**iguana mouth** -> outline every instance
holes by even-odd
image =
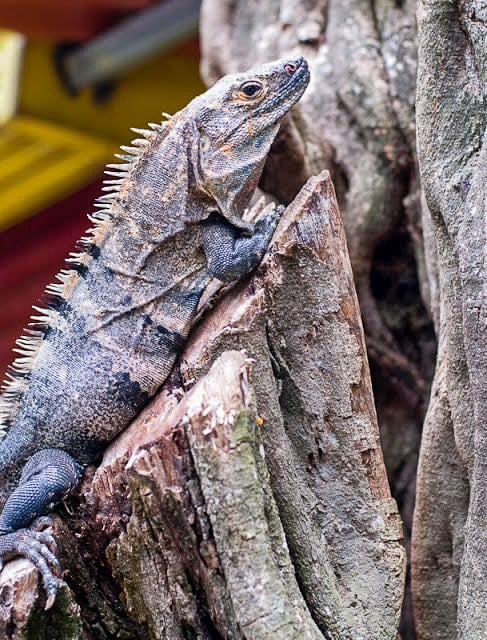
[[[264,113],[268,114],[274,111],[274,116],[273,121],[279,121],[282,117],[302,96],[310,80],[310,73],[308,64],[306,60],[302,55],[282,62],[281,72],[283,77],[281,81],[281,86],[276,90],[275,99],[262,105],[262,110],[257,110],[260,114]],[[276,106],[279,102],[281,106]]]

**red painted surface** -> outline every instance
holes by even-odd
[[[53,281],[55,274],[64,266],[64,260],[70,251],[74,250],[75,243],[91,225],[85,215],[93,210],[93,202],[100,193],[102,183],[101,179],[20,224],[0,234],[0,376],[3,381],[3,374],[13,358],[12,348],[16,339],[20,336],[32,313],[31,307],[41,299],[46,285]]]
[[[59,40],[72,40],[81,41],[92,37],[121,19],[125,16],[127,11],[134,11],[154,4],[155,0],[47,0],[0,0],[0,27],[20,32],[30,37],[41,37]]]

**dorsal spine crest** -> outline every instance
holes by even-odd
[[[148,124],[149,129],[131,128],[139,137],[132,141],[131,146],[121,146],[122,153],[114,154],[124,163],[109,163],[104,173],[111,177],[104,181],[103,193],[94,204],[96,210],[87,216],[93,225],[77,243],[78,251],[70,252],[66,259],[67,269],[62,269],[55,277],[58,282],[51,283],[46,287],[42,301],[43,306],[32,306],[37,315],[32,315],[28,326],[17,340],[13,351],[18,355],[8,368],[3,383],[0,388],[0,437],[5,433],[12,419],[19,401],[28,383],[29,373],[41,346],[46,338],[46,333],[58,313],[55,302],[61,300],[67,300],[80,275],[78,267],[88,267],[91,260],[90,250],[93,245],[98,243],[108,230],[112,219],[113,207],[122,186],[136,163],[140,161],[151,142],[163,139],[170,128],[172,116],[163,112],[166,122]]]

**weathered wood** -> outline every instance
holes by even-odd
[[[189,341],[171,380],[138,419],[110,446],[96,472],[87,475],[79,495],[56,526],[73,620],[79,625],[75,639],[142,638],[173,640],[186,637],[242,639],[301,638],[345,640],[360,637],[395,640],[402,597],[405,555],[400,542],[401,524],[389,490],[380,448],[363,335],[342,223],[328,173],[310,180],[284,214],[267,257],[255,275],[228,293],[198,326]],[[42,612],[33,601],[20,622],[14,607],[5,606],[6,638],[37,638],[29,628],[34,612],[43,625],[62,625],[67,617],[63,611]],[[32,594],[33,569],[28,577],[1,578],[5,594],[15,578]]]
[[[49,638],[51,640],[77,640],[81,638],[82,628],[79,606],[74,602],[70,590],[64,585],[60,590],[51,614],[47,617],[42,607],[43,598],[38,581],[38,572],[32,564],[24,559],[18,559],[7,564],[0,576],[0,638],[7,640],[16,640]]]
[[[301,587],[316,621],[334,637],[347,638],[360,633],[368,637],[395,637],[404,568],[403,549],[395,542],[402,534],[384,471],[360,318],[342,223],[330,179],[325,175],[320,179],[311,179],[287,211],[263,266],[247,289],[229,296],[196,332],[185,355],[187,376],[193,377],[205,366],[207,349],[218,351],[240,345],[255,359],[254,371],[258,409],[264,420],[262,436],[272,485]],[[373,529],[381,521],[386,528]]]
[[[417,0],[266,0],[204,0],[202,4],[201,36],[203,77],[209,85],[227,72],[245,69],[249,64],[299,52],[310,61],[311,83],[302,99],[287,120],[270,154],[261,186],[282,202],[296,183],[293,176],[307,176],[327,167],[332,175],[346,228],[349,250],[363,319],[385,458],[394,496],[398,500],[405,526],[406,547],[409,543],[415,494],[415,478],[421,431],[434,365],[436,343],[432,324],[424,303],[434,312],[435,288],[431,289],[426,272],[423,238],[422,202],[417,168],[414,112],[417,51],[415,15]],[[408,591],[402,632],[410,640],[415,637]],[[426,255],[430,265],[434,257]]]
[[[286,637],[321,638],[304,605],[291,599],[281,574],[292,575],[291,563],[276,563],[282,554],[275,554],[275,546],[286,544],[276,516],[266,478],[259,474],[260,453],[255,436],[255,409],[249,377],[249,362],[239,352],[225,352],[214,364],[208,373],[161,422],[156,414],[150,435],[158,444],[146,443],[134,453],[127,467],[133,511],[127,530],[109,553],[118,579],[123,586],[129,611],[142,622],[149,616],[153,638],[184,638],[189,627],[201,637],[214,637],[215,630],[224,637],[274,638],[280,632]],[[96,473],[99,479],[110,473],[103,465]]]
[[[421,488],[416,508],[413,564],[416,599],[415,607],[421,639],[459,638],[471,640],[483,638],[487,627],[487,540],[485,525],[487,518],[486,484],[487,478],[486,396],[487,388],[487,343],[485,297],[487,146],[485,139],[487,108],[485,97],[487,42],[485,37],[486,13],[485,3],[480,1],[433,0],[419,3],[419,57],[417,114],[419,161],[434,242],[430,244],[430,290],[437,291],[435,312],[440,339],[434,386],[422,448],[419,484]],[[439,594],[439,583],[446,585]]]

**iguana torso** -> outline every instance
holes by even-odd
[[[302,94],[310,78],[305,60],[301,59],[280,61],[223,79],[163,125],[156,125],[131,147],[125,148],[127,164],[109,166],[112,177],[93,217],[94,227],[82,242],[82,253],[70,257],[71,268],[58,275],[61,284],[49,286],[50,304],[33,319],[35,324],[18,343],[22,352],[3,395],[3,423],[7,433],[0,446],[0,534],[0,556],[26,555],[39,567],[51,605],[58,583],[49,566],[55,564],[49,548],[53,541],[48,534],[28,529],[30,523],[71,491],[78,481],[82,469],[133,419],[167,377],[189,331],[201,295],[212,277],[233,281],[255,267],[264,252],[277,222],[276,214],[260,219],[253,229],[241,219],[256,186],[268,151],[283,117]],[[31,551],[25,553],[25,543],[31,541]]]

